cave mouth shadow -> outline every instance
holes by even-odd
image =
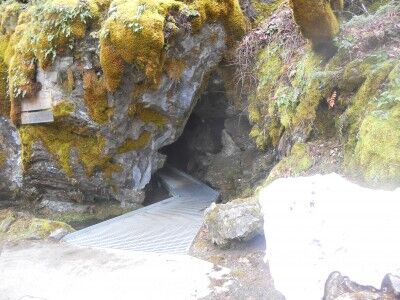
[[[212,187],[212,183],[205,181],[202,175],[207,171],[202,161],[208,156],[220,153],[223,147],[221,140],[225,121],[227,117],[226,111],[229,105],[226,95],[223,80],[216,74],[211,74],[207,88],[200,96],[187,121],[182,133],[176,141],[160,149],[159,152],[166,156],[165,166],[170,166],[182,171],[202,181]],[[157,172],[155,172],[152,177],[150,182],[146,187],[146,193],[145,200],[143,204],[147,206],[166,199],[170,197],[168,191],[163,187]]]
[[[222,140],[222,132],[225,126],[225,120],[228,118],[227,111],[229,104],[226,93],[223,79],[217,74],[211,74],[207,88],[203,94],[199,98],[191,114],[181,135],[175,142],[160,149],[160,153],[166,155],[166,164],[174,167],[195,177],[199,178],[203,172],[200,160],[205,157],[219,153],[223,149]]]

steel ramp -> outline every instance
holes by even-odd
[[[169,192],[172,197],[154,204],[69,234],[63,238],[64,242],[80,246],[100,248],[106,248],[137,251],[178,254],[187,254],[192,243],[202,224],[203,213],[206,208],[219,197],[219,193],[199,181],[184,173],[173,168],[165,168],[158,173],[163,185]]]

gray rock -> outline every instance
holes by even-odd
[[[391,293],[398,298],[400,298],[400,277],[391,274],[387,274],[384,278],[382,282],[381,289],[386,292]]]
[[[129,115],[129,106],[133,104],[132,95],[139,87],[133,83],[143,82],[144,74],[132,65],[126,65],[123,79],[117,91],[113,93],[108,93],[108,104],[114,111],[108,122],[100,124],[92,120],[84,100],[84,93],[82,72],[86,70],[101,70],[98,55],[98,40],[87,35],[75,48],[74,56],[57,57],[51,70],[38,70],[36,79],[42,88],[35,97],[50,98],[52,107],[66,99],[74,104],[75,111],[66,116],[56,119],[57,125],[61,130],[69,130],[78,137],[103,136],[105,141],[103,153],[118,170],[107,176],[101,168],[94,168],[92,174],[88,175],[83,165],[77,149],[72,148],[69,165],[71,170],[69,175],[60,165],[55,156],[40,139],[33,141],[31,156],[22,180],[20,157],[20,145],[15,128],[2,119],[0,126],[0,152],[4,144],[12,153],[7,154],[6,167],[0,167],[0,198],[4,192],[8,195],[23,182],[24,195],[55,211],[64,212],[82,210],[81,203],[102,200],[117,200],[125,207],[135,207],[144,201],[143,190],[150,180],[152,174],[164,165],[165,156],[159,153],[160,148],[172,143],[180,136],[197,101],[200,89],[209,72],[220,62],[226,48],[225,41],[226,33],[222,24],[207,24],[199,31],[177,37],[165,55],[169,58],[184,61],[186,66],[179,80],[173,79],[164,74],[159,89],[144,91],[133,102],[149,109],[166,117],[166,123],[160,126],[151,121],[144,122],[138,117]],[[141,149],[128,151],[117,151],[128,139],[137,140],[145,131],[151,136],[147,145]],[[66,90],[65,80],[71,76],[71,70],[74,78],[72,90]]]
[[[364,286],[352,281],[347,277],[342,275],[338,272],[332,272],[328,278],[325,285],[325,289],[324,300],[357,300],[361,299],[366,300],[392,300],[399,299],[400,293],[400,278],[391,274],[387,274],[384,278],[380,290],[370,286]]]
[[[263,218],[259,202],[252,198],[247,199],[240,199],[234,200],[226,204],[213,204],[205,211],[204,222],[208,230],[212,242],[221,247],[229,246],[232,241],[248,241],[258,234],[262,232],[263,222]]]
[[[342,275],[338,272],[332,272],[325,284],[325,291],[324,300],[346,300],[344,299],[353,300],[361,299],[368,300],[381,299],[381,292],[373,287],[363,286],[351,281],[348,277]]]
[[[54,231],[50,233],[49,238],[50,239],[55,241],[59,241],[65,236],[71,232],[71,231],[68,230],[64,228],[59,228]]]
[[[13,200],[18,192],[22,184],[22,170],[20,158],[20,142],[16,128],[7,120],[0,116],[0,201],[5,200]]]
[[[223,144],[222,154],[225,156],[230,156],[240,152],[240,148],[237,146],[232,138],[227,132],[228,131],[224,130],[222,132],[222,146]]]

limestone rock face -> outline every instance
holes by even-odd
[[[0,116],[0,201],[5,200],[13,200],[21,185],[22,179],[22,169],[20,159],[20,142],[16,128],[10,124],[10,122]]]
[[[233,241],[246,241],[251,239],[261,232],[262,232],[263,220],[260,204],[253,199],[237,199],[225,204],[212,204],[205,212],[204,221],[212,241],[214,243],[221,247],[226,247]]]
[[[46,86],[51,92],[53,110],[56,119],[55,124],[22,126],[21,131],[26,148],[30,148],[25,178],[25,187],[36,190],[37,197],[44,201],[56,200],[80,202],[86,200],[115,198],[126,206],[143,202],[142,190],[149,181],[152,173],[163,165],[165,157],[157,152],[160,148],[174,141],[180,134],[196,102],[196,98],[204,77],[221,59],[225,46],[225,31],[221,25],[206,25],[197,34],[185,36],[177,42],[174,49],[176,58],[186,61],[179,80],[172,79],[166,75],[162,77],[159,89],[140,92],[137,83],[144,79],[143,74],[134,68],[127,68],[120,87],[115,93],[107,93],[106,101],[112,110],[105,122],[95,122],[85,102],[85,92],[87,83],[81,74],[95,77],[89,80],[98,80],[94,72],[99,68],[97,45],[94,40],[87,39],[78,47],[80,60],[68,56],[56,60],[53,71],[39,70],[42,87]],[[74,88],[70,91],[63,90],[59,79],[67,77],[69,72],[74,79]],[[64,154],[58,147],[70,147]],[[131,100],[134,93],[141,94],[135,100]],[[215,43],[208,42],[215,36]]]
[[[248,24],[237,0],[180,2],[173,0],[165,2],[143,1],[59,1],[51,0],[22,3],[13,0],[0,4],[0,115],[8,115],[17,126],[21,142],[21,159],[23,167],[23,194],[45,206],[49,203],[60,211],[69,205],[54,205],[54,201],[69,203],[116,200],[126,207],[132,207],[143,202],[143,190],[154,172],[164,164],[165,157],[157,151],[176,140],[183,130],[209,74],[222,60],[228,46],[244,34]]]

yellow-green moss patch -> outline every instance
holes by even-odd
[[[19,213],[9,210],[0,210],[0,240],[17,241],[27,239],[47,239],[50,235],[52,233],[58,229],[63,229],[69,232],[73,232],[74,230],[71,226],[65,223],[61,222],[44,219],[36,218],[24,213]]]
[[[354,154],[355,160],[355,166],[353,163],[353,168],[360,168],[365,179],[370,183],[377,186],[398,186],[400,183],[400,157],[399,153],[400,145],[400,132],[399,128],[400,120],[400,103],[388,111],[374,111],[364,119],[361,125],[359,133],[359,138],[356,145]],[[357,171],[357,169],[352,171]]]
[[[9,101],[7,91],[7,86],[8,68],[1,58],[0,56],[0,116],[8,116],[9,114]]]
[[[273,168],[268,177],[267,182],[270,182],[278,178],[296,176],[300,175],[311,168],[313,164],[313,160],[309,152],[308,146],[306,144],[296,143],[292,148],[291,152],[289,156],[284,158]]]
[[[100,124],[103,124],[107,122],[112,111],[108,105],[108,99],[107,97],[108,93],[106,85],[104,79],[102,78],[99,79],[94,71],[89,71],[84,74],[83,78],[84,96],[85,103],[91,117],[94,121]]]
[[[35,142],[42,142],[48,151],[56,160],[68,176],[72,176],[73,173],[71,165],[71,153],[72,149],[76,149],[80,160],[86,171],[87,176],[91,176],[96,169],[102,171],[111,164],[109,156],[104,155],[104,149],[106,142],[104,138],[100,135],[87,132],[87,129],[70,124],[66,125],[61,125],[57,123],[49,125],[35,125],[21,126],[19,130],[22,146],[22,155],[23,165],[27,168],[30,162],[32,154],[32,147]]]
[[[271,16],[274,12],[278,10],[286,1],[286,0],[271,1],[271,2],[260,0],[256,0],[252,2],[256,11],[257,17],[256,16],[255,23],[257,24]]]
[[[196,0],[189,4],[174,0],[164,0],[160,1],[148,0],[141,1],[135,0],[114,0],[111,4],[111,12],[108,18],[104,23],[101,30],[101,37],[100,60],[108,87],[111,91],[115,91],[119,85],[123,71],[123,62],[130,64],[135,64],[144,71],[149,87],[157,87],[164,68],[165,59],[163,50],[165,46],[164,29],[166,18],[172,11],[186,15],[191,20],[193,28],[200,29],[205,22],[222,21],[230,35],[238,37],[244,33],[247,23],[237,0],[226,0],[222,1],[210,0]]]
[[[293,14],[297,24],[298,24],[303,35],[312,42],[314,46],[332,41],[332,39],[339,33],[339,22],[335,14],[334,9],[339,9],[343,8],[343,1],[330,1],[310,0],[306,1],[302,0],[290,0],[289,3],[293,10]]]
[[[138,139],[135,140],[130,138],[126,139],[123,144],[119,147],[117,149],[117,154],[121,154],[142,149],[147,146],[150,141],[151,136],[150,132],[145,131],[140,135]]]
[[[53,115],[56,120],[62,118],[70,116],[71,114],[75,112],[75,105],[74,103],[67,100],[65,100],[60,102],[59,102],[55,105],[52,108]]]
[[[138,118],[144,122],[145,123],[152,123],[160,127],[164,125],[168,122],[168,118],[162,114],[158,112],[153,109],[146,107],[141,103],[137,103],[130,105],[128,109],[128,115],[133,118]]]

